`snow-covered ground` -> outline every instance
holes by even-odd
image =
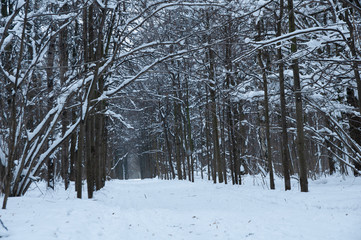
[[[301,193],[294,182],[292,191],[284,192],[282,182],[277,182],[278,189],[274,191],[268,190],[259,177],[247,177],[243,186],[216,184],[200,180],[193,184],[186,181],[138,180],[121,181],[117,180],[107,182],[106,187],[95,194],[94,199],[77,199],[74,190],[64,191],[58,186],[55,191],[40,190],[36,187],[24,197],[9,199],[8,209],[0,211],[1,219],[9,231],[2,229],[0,233],[9,235],[6,239],[21,240],[84,239],[88,240],[103,239],[107,240],[182,239],[190,240],[195,239],[210,240],[208,239],[235,240],[247,239],[288,240],[321,240],[361,240],[361,178],[346,177],[332,177],[310,182],[310,193]]]

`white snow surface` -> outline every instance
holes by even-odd
[[[269,190],[261,178],[248,176],[244,180],[244,185],[238,186],[216,184],[198,179],[193,183],[175,180],[114,180],[107,182],[105,188],[95,193],[94,199],[77,199],[73,184],[70,190],[64,191],[59,184],[55,191],[44,189],[45,184],[31,190],[25,197],[9,198],[7,210],[0,210],[1,219],[9,231],[1,229],[0,234],[7,235],[6,239],[21,240],[84,239],[88,240],[103,239],[108,240],[179,239],[200,239],[204,240],[215,239],[279,240],[288,239],[297,240],[301,239],[310,240],[361,240],[361,178],[347,177],[329,177],[314,181],[310,181],[308,193],[301,193],[296,182],[292,183],[293,190],[285,192],[281,180],[276,181],[277,190]]]

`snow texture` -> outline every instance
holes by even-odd
[[[361,178],[346,177],[332,177],[310,182],[310,193],[300,193],[297,183],[293,182],[293,191],[284,192],[281,179],[276,182],[278,189],[273,191],[267,189],[263,179],[259,177],[246,177],[242,186],[215,184],[197,179],[196,184],[185,181],[139,180],[113,180],[107,183],[105,188],[95,193],[94,199],[77,199],[72,185],[70,190],[64,192],[59,184],[55,191],[44,190],[45,183],[31,190],[26,196],[18,198],[9,198],[8,210],[1,210],[1,220],[9,230],[1,229],[0,234],[11,240],[27,239],[32,240],[72,239],[76,240],[121,239],[133,240],[146,239],[211,239],[290,240],[306,239],[310,240],[331,239],[359,240],[361,227]]]

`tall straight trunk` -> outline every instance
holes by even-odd
[[[77,184],[77,175],[76,173],[78,157],[78,150],[77,146],[78,138],[78,132],[74,131],[71,135],[71,140],[70,145],[71,143],[70,150],[70,169],[69,178],[71,181],[75,181]],[[77,118],[77,114],[76,110],[72,107],[71,115],[72,123],[74,124]],[[74,31],[74,35],[77,36],[79,33],[79,25],[77,21],[75,21]],[[72,56],[75,60],[77,53],[76,55],[77,50],[74,43],[74,45],[72,48]],[[75,183],[75,189],[77,192],[77,186]]]
[[[97,104],[96,109],[97,113],[93,116],[94,120],[94,140],[92,140],[96,143],[94,146],[94,159],[93,163],[94,163],[93,167],[95,190],[100,190],[103,186],[103,170],[106,164],[105,161],[106,157],[103,155],[105,154],[104,143],[106,140],[104,136],[105,132],[104,120],[105,116],[103,113],[105,108],[103,100]],[[94,94],[96,94],[95,98],[99,97],[102,92],[103,92],[104,88],[104,81],[102,77],[99,77],[98,86],[98,91]]]
[[[211,176],[214,183],[216,183],[216,182],[215,161],[213,156],[211,159],[210,148],[211,150],[211,144],[210,135],[211,137],[210,128],[210,112],[209,93],[208,87],[206,84],[206,94],[205,113],[205,125],[206,145],[207,151],[208,175],[208,179],[209,181]]]
[[[236,184],[238,184],[238,182],[236,183],[237,179],[235,172],[235,167],[234,169],[235,163],[235,155],[233,150],[234,142],[233,120],[232,118],[233,118],[231,110],[230,101],[227,101],[227,131],[229,142],[228,141],[229,160],[229,167],[231,171],[232,183],[233,185]]]
[[[102,188],[101,183],[101,171],[102,173],[101,160],[102,140],[102,132],[100,128],[102,128],[102,124],[101,119],[103,117],[100,113],[99,108],[99,103],[97,107],[98,112],[99,113],[94,116],[94,142],[96,143],[94,146],[94,172],[94,178],[95,190],[99,190]]]
[[[85,122],[82,120],[80,124],[79,130],[78,141],[77,159],[76,166],[76,181],[75,186],[77,193],[77,198],[82,198],[82,171],[83,149],[84,134]]]
[[[232,113],[232,108],[230,105],[228,108],[228,113],[229,135],[230,141],[229,146],[230,144],[230,157],[232,174],[232,178],[233,184],[239,184],[239,170],[237,148],[236,143],[235,128],[234,121],[234,117]],[[230,102],[230,100],[228,104],[232,104]]]
[[[328,160],[329,170],[329,174],[332,175],[336,172],[335,163],[333,156],[333,155],[329,150],[328,152]],[[327,139],[326,137],[326,145],[327,149],[332,150],[333,148],[331,142],[334,142],[333,136],[331,135],[329,135]],[[331,128],[330,123],[330,122],[327,118],[325,121],[325,126],[329,129]]]
[[[71,181],[75,181],[76,177],[75,171],[77,159],[77,151],[76,147],[77,143],[77,133],[76,131],[72,133],[70,138],[70,154],[69,179]],[[72,120],[74,121],[76,116],[74,109],[72,112]]]
[[[246,127],[244,126],[243,126],[242,122],[246,119],[243,111],[243,107],[242,104],[238,104],[237,118],[236,116],[235,119],[238,119],[239,130],[237,128],[236,139],[239,146],[237,150],[237,159],[236,161],[238,165],[236,170],[237,170],[239,174],[238,173],[239,178],[238,180],[240,186],[242,183],[242,176],[241,167],[243,166],[246,174],[247,172],[248,174],[248,168],[243,158],[240,158],[247,153],[246,147],[247,137]]]
[[[171,148],[168,135],[168,125],[166,121],[166,119],[164,114],[161,109],[160,112],[160,116],[162,120],[163,124],[163,130],[165,142],[165,144],[169,166],[172,179],[176,178],[175,177],[175,173],[174,168],[172,162]],[[167,175],[165,176],[168,176],[168,172]]]
[[[227,173],[226,154],[226,139],[225,134],[226,130],[225,126],[226,118],[225,107],[223,103],[222,109],[219,114],[220,117],[221,115],[220,124],[220,130],[221,137],[220,135],[222,151],[221,158],[221,162],[224,179],[224,183],[227,184],[228,184]],[[221,105],[221,103],[218,104]]]
[[[11,97],[11,115],[10,132],[9,141],[8,145],[9,151],[7,167],[6,171],[5,188],[5,195],[4,197],[2,209],[6,209],[8,197],[10,196],[11,192],[10,193],[11,184],[13,177],[13,172],[15,156],[16,145],[15,147],[16,141],[16,92],[18,91],[14,91],[13,95]]]
[[[223,175],[221,161],[219,141],[218,124],[217,113],[216,90],[215,67],[215,55],[213,50],[209,47],[206,53],[206,61],[208,69],[208,74],[209,86],[206,88],[209,89],[209,99],[210,97],[209,109],[212,127],[211,132],[212,132],[213,148],[213,157],[212,168],[214,172],[214,178],[213,180],[216,184],[216,174],[217,172],[219,184],[223,182]],[[210,27],[210,17],[208,12],[206,12],[206,18],[207,24],[206,28],[209,29]],[[206,40],[210,43],[211,41],[211,37],[212,36],[208,35]]]
[[[231,129],[231,121],[229,120],[230,116],[229,108],[227,108],[227,134],[229,138],[228,146],[229,156],[229,166],[231,174],[232,185],[234,185],[236,184],[235,180],[234,163],[233,143],[232,139],[233,133],[233,132]]]
[[[108,131],[106,125],[106,123],[107,117],[105,117],[104,116],[102,126],[103,124],[102,131],[103,131],[102,135],[102,139],[101,162],[101,186],[103,187],[105,186],[106,178],[106,171],[107,167],[109,169],[111,168],[110,163],[110,161],[107,161],[108,157]]]
[[[236,158],[237,160],[237,152],[236,154],[237,148],[235,139],[234,126],[234,121],[232,111],[231,101],[229,99],[227,102],[227,126],[227,130],[229,141],[228,145],[229,149],[229,155],[230,167],[232,179],[232,184],[238,184],[238,173],[236,169],[237,167]]]
[[[239,120],[241,114],[239,112],[240,110],[238,104],[233,104],[235,105],[231,107],[231,119],[230,124],[231,136],[234,136],[231,138],[232,144],[232,153],[234,161],[233,166],[234,172],[235,184],[241,184],[241,177],[240,168],[241,164],[240,157],[241,151],[243,148],[241,136],[241,129],[243,129],[241,123]]]
[[[156,170],[154,178],[155,177],[157,177],[163,179],[161,172],[160,166],[161,166],[160,162],[161,163],[160,155],[157,150],[155,153],[155,159],[156,163],[155,170]],[[153,149],[160,149],[160,145],[159,147],[158,142],[156,138],[154,138],[153,141]]]
[[[232,184],[238,184],[238,178],[237,161],[238,156],[237,151],[235,131],[233,111],[231,97],[229,93],[226,100],[226,111],[228,142],[229,140],[228,144],[230,167],[232,179]],[[226,71],[225,86],[228,91],[230,91],[230,87],[236,85],[232,76],[232,49],[233,45],[232,30],[232,20],[231,16],[228,16],[228,23],[225,28],[225,33],[227,37],[225,48],[225,65]]]
[[[88,16],[87,9],[88,8],[83,8],[82,16],[83,24],[82,35],[83,49],[83,53],[84,61],[85,63],[89,61],[88,44],[88,19],[87,14]],[[87,68],[87,65],[85,65],[85,68]]]
[[[82,175],[83,167],[82,169],[83,164],[84,146],[84,138],[86,121],[83,117],[84,114],[82,109],[80,114],[82,119],[80,124],[78,138],[77,163],[76,161],[76,179],[75,188],[77,192],[77,198],[82,198]],[[88,9],[84,8],[82,14],[83,26],[82,33],[83,53],[84,61],[85,63],[89,61],[88,54],[88,47],[87,38],[88,40],[87,32],[88,32],[87,28],[88,24],[87,14],[87,10]],[[83,99],[81,99],[81,106],[84,104]],[[85,64],[85,68],[87,69],[87,67]]]
[[[24,47],[26,26],[28,18],[27,17],[29,5],[29,1],[27,1],[25,7],[24,26],[23,26],[19,57],[17,65],[16,77],[13,90],[11,94],[8,98],[8,102],[10,103],[10,118],[9,129],[8,152],[8,160],[7,165],[5,169],[5,176],[4,197],[3,202],[2,209],[6,209],[8,198],[11,194],[11,185],[13,178],[13,171],[15,159],[16,145],[16,128],[17,130],[16,107],[17,103],[16,101],[18,88],[17,85],[19,80],[21,67],[21,63],[23,56],[23,51]],[[5,0],[2,0],[1,3],[2,4],[1,13],[2,17],[6,17],[11,14],[11,7],[7,4],[11,4]],[[9,68],[11,64],[9,60],[8,63],[5,63],[5,69]]]
[[[165,139],[167,148],[168,157],[168,161],[171,174],[172,179],[176,178],[175,177],[175,173],[172,161],[171,150],[171,148],[168,135],[168,129],[166,128],[164,128]]]
[[[209,78],[210,84],[209,82],[210,104],[210,110],[212,125],[213,153],[214,151],[213,157],[215,161],[216,166],[213,166],[218,175],[218,182],[221,183],[223,182],[223,174],[221,161],[220,150],[219,142],[218,123],[217,112],[216,93],[216,89],[214,69],[214,54],[213,50],[209,48],[208,52],[209,64]]]
[[[181,150],[182,146],[181,137],[182,133],[181,128],[181,114],[180,105],[177,101],[179,100],[174,100],[174,106],[175,134],[174,138],[175,142],[175,156],[177,173],[178,179],[181,180],[183,179],[181,164]],[[176,91],[176,88],[174,88],[174,91]],[[174,96],[177,98],[177,95]]]
[[[85,155],[86,159],[85,158],[86,164],[86,177],[87,181],[88,197],[89,199],[93,197],[95,178],[95,172],[96,166],[95,162],[96,158],[95,149],[95,118],[96,117],[92,116],[87,118],[85,127],[86,131],[85,133],[86,135]]]
[[[267,156],[268,164],[270,179],[270,189],[275,189],[274,176],[273,170],[272,155],[271,141],[270,132],[269,108],[268,91],[268,87],[266,71],[262,58],[262,54],[261,50],[258,50],[258,58],[259,64],[262,70],[262,76],[264,92],[264,108],[266,133],[267,151]]]
[[[282,139],[281,144],[283,174],[284,176],[285,190],[291,190],[290,173],[289,168],[290,157],[289,159],[288,142],[287,124],[286,117],[286,108],[285,89],[284,68],[282,50],[280,42],[278,45],[277,55],[279,63],[278,67],[279,73],[280,97],[281,117]],[[276,36],[281,36],[282,32],[282,21],[283,15],[284,1],[280,0],[280,13],[277,22],[277,32]]]
[[[103,114],[106,107],[106,103],[104,99],[98,103],[97,108],[98,112],[95,118],[95,131],[94,138],[96,139],[97,143],[100,142],[100,144],[96,144],[95,149],[95,166],[94,172],[95,178],[96,190],[100,190],[101,188],[105,186],[106,175],[107,161],[107,137],[106,120],[106,116]],[[104,37],[109,40],[111,36],[112,32],[110,31],[108,35],[104,34],[103,31],[106,21],[105,21],[107,13],[106,8],[102,8],[100,13],[101,21],[94,32],[94,29],[90,29],[91,32],[90,39],[97,44],[94,59],[96,61],[103,59],[106,50],[104,48],[105,43],[103,42]],[[105,88],[105,80],[103,76],[99,76],[97,84],[98,88],[95,97],[99,97],[104,92]],[[107,5],[109,1],[105,1],[105,5]],[[91,18],[91,19],[93,23],[93,19]],[[96,37],[93,35],[97,35]]]
[[[292,61],[292,66],[294,82],[294,86],[296,106],[296,115],[297,137],[297,149],[299,161],[299,176],[300,180],[301,192],[308,192],[307,167],[306,158],[305,160],[304,143],[303,116],[302,97],[300,78],[298,59],[295,57]],[[291,33],[296,30],[295,18],[294,11],[293,0],[288,0],[289,22],[289,32]],[[291,38],[291,51],[293,54],[297,52],[297,42],[296,38]]]
[[[200,125],[200,141],[201,151],[200,162],[201,160],[200,166],[201,174],[201,178],[204,179],[203,169],[204,163],[204,159],[207,159],[207,157],[205,157],[206,154],[204,150],[205,141],[203,139],[204,134],[205,136],[203,120],[202,109],[200,105],[198,109],[199,109]],[[209,175],[209,172],[208,173]]]
[[[65,86],[66,79],[66,75],[68,64],[68,56],[67,45],[68,31],[66,27],[59,32],[59,41],[58,45],[59,53],[59,66],[60,64],[59,75],[61,86]],[[70,179],[69,178],[69,138],[63,142],[62,146],[61,155],[61,162],[62,170],[61,168],[62,176],[65,184],[65,189],[68,189]],[[64,109],[61,120],[62,124],[62,135],[64,135],[67,130],[68,122],[68,110]],[[61,10],[63,12],[68,10],[65,4]]]
[[[189,146],[189,142],[187,136],[187,121],[184,115],[183,117],[183,133],[182,142],[184,142],[184,149],[183,153],[185,154],[185,157],[182,158],[183,162],[183,168],[184,178],[182,179],[186,180],[188,174],[188,180],[191,181],[191,178],[190,157],[188,153]],[[185,160],[186,160],[186,164],[185,165]],[[187,168],[184,166],[187,165]]]
[[[7,167],[1,163],[0,164],[0,194],[3,190],[6,194],[8,182],[11,182],[12,176],[11,175],[12,169],[12,164],[7,164],[9,166]],[[1,10],[0,15],[1,13],[1,18],[5,18],[8,17],[8,1],[6,0],[1,0]],[[0,109],[5,109],[5,99],[2,98],[4,97],[0,97]],[[3,61],[3,65],[5,70],[9,71],[9,62],[11,61]],[[0,91],[0,96],[3,96],[3,88],[1,88]],[[4,201],[4,209],[6,208],[6,204],[7,198],[6,196],[6,201]],[[5,47],[4,52],[9,52],[9,51]],[[9,139],[8,145],[9,144],[13,141]],[[10,127],[12,125],[10,122],[9,130],[13,127]],[[9,149],[9,155],[10,153],[11,153],[12,149]],[[8,161],[8,163],[10,162],[10,155],[9,156]],[[4,59],[10,59],[10,57],[8,57]],[[0,124],[0,128],[3,128],[2,124],[1,126]],[[9,181],[6,177],[10,177]],[[29,121],[30,124],[32,124],[32,121]],[[11,97],[9,97],[10,102],[11,101]],[[7,37],[9,35],[5,33]],[[8,55],[9,53],[5,54],[3,55]],[[9,168],[10,170],[10,174],[8,174],[9,172]],[[10,193],[10,185],[9,187],[9,191]],[[8,194],[7,192],[7,196],[9,195],[9,192]],[[11,133],[10,136],[12,135]]]
[[[49,46],[47,56],[47,66],[46,70],[47,86],[48,95],[47,104],[48,112],[52,109],[53,105],[54,97],[53,86],[54,88],[54,72],[53,72],[55,56],[56,47],[55,42],[56,44],[56,38],[52,37],[49,42]],[[52,156],[49,156],[47,162],[47,187],[54,189],[54,160]],[[55,25],[50,28],[55,29]]]
[[[187,178],[187,170],[189,170],[190,160],[189,156],[187,155],[186,150],[188,147],[188,142],[185,123],[184,114],[182,114],[182,119],[181,123],[182,123],[181,127],[182,133],[180,136],[181,148],[181,159],[183,180],[186,180]],[[190,178],[190,176],[188,173],[188,177]]]
[[[186,135],[188,139],[188,145],[186,151],[187,159],[189,163],[189,157],[190,159],[190,165],[188,162],[188,168],[189,180],[193,182],[194,182],[194,162],[193,153],[194,149],[192,135],[191,122],[190,117],[189,98],[189,81],[188,77],[185,78],[186,90],[186,96],[185,100],[186,114],[185,126],[187,133]]]
[[[182,167],[182,162],[185,168],[184,159],[181,153],[183,146],[183,140],[184,134],[182,131],[182,113],[181,108],[180,99],[182,99],[181,95],[180,72],[180,64],[178,64],[178,68],[175,72],[171,72],[172,85],[174,98],[173,101],[174,125],[174,137],[175,157],[177,174],[178,180],[183,180]],[[173,46],[170,47],[170,53],[174,52]],[[176,63],[174,61],[170,61],[173,66],[176,66]],[[184,172],[185,177],[187,172]]]
[[[96,145],[96,164],[97,168],[95,169],[96,173],[96,190],[100,190],[104,185],[105,181],[106,163],[106,157],[107,153],[106,149],[107,141],[106,134],[105,115],[101,113],[103,113],[105,109],[105,103],[103,99],[98,105],[98,112],[101,114],[97,114],[96,119],[95,127],[96,129],[96,142],[100,143]],[[99,92],[103,92],[103,86],[104,82],[102,78],[100,79],[99,88]]]
[[[258,62],[261,69],[262,75],[264,94],[264,111],[266,136],[267,152],[266,156],[267,156],[268,165],[270,180],[270,189],[275,189],[274,176],[273,170],[272,155],[271,141],[270,132],[270,128],[269,107],[268,88],[267,75],[266,68],[263,62],[262,55],[262,50],[258,49]],[[263,23],[261,20],[257,23],[258,39],[259,41],[262,40],[262,28]]]

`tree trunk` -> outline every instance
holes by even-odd
[[[68,34],[68,28],[63,28],[59,33],[59,42],[58,46],[59,52],[59,63],[60,67],[59,71],[59,75],[61,86],[65,86],[66,80],[66,74],[68,67],[68,50],[67,46]],[[65,184],[65,189],[68,189],[70,179],[69,178],[69,138],[63,142],[62,146],[61,157],[62,174],[61,174]],[[64,109],[61,120],[62,124],[62,135],[64,135],[67,130],[67,127],[69,123],[68,118],[68,110]],[[63,12],[68,10],[66,5],[65,4],[61,10]]]
[[[175,174],[172,162],[171,148],[168,135],[168,127],[165,116],[162,110],[160,110],[160,116],[162,120],[163,124],[163,130],[167,152],[168,161],[171,174],[172,179],[176,178],[175,177]]]
[[[90,200],[93,196],[94,186],[94,172],[95,166],[94,162],[95,154],[95,149],[94,128],[94,117],[92,116],[87,118],[85,126],[85,135],[86,139],[85,150],[86,173],[87,187],[88,193],[88,197]]]
[[[175,156],[177,173],[178,179],[181,180],[183,179],[181,164],[181,150],[182,146],[181,137],[182,133],[181,126],[181,113],[180,104],[176,101],[178,101],[178,97],[176,93],[177,89],[174,84],[173,88],[174,86],[173,90],[176,92],[174,94],[176,99],[174,101],[174,112],[175,130],[174,135],[175,147]]]
[[[16,78],[12,93],[8,98],[8,102],[10,106],[11,111],[10,116],[9,130],[8,155],[8,160],[7,165],[5,170],[6,174],[5,178],[4,195],[2,209],[6,209],[8,197],[11,195],[11,185],[13,177],[13,171],[15,158],[16,146],[16,132],[17,126],[16,111],[16,107],[17,89],[18,91],[17,85],[20,75],[21,62],[23,57],[23,52],[25,37],[25,31],[26,27],[28,10],[29,6],[29,1],[27,1],[25,6],[24,27],[23,25],[21,44],[19,58],[17,63],[17,67]],[[11,11],[10,6],[7,5],[7,1],[2,0],[2,6],[1,13],[3,17],[7,17]],[[6,68],[9,66],[5,66]]]
[[[206,148],[207,168],[208,180],[211,180],[211,176],[212,176],[212,180],[217,181],[215,180],[215,176],[213,173],[213,164],[211,167],[211,165],[213,162],[213,160],[210,160],[210,136],[209,117],[209,112],[208,93],[206,93],[205,116],[205,134],[206,140],[205,138]],[[215,181],[214,183],[216,183]]]
[[[216,93],[216,89],[214,69],[214,53],[213,51],[210,47],[208,50],[208,61],[209,67],[208,72],[209,70],[209,77],[208,75],[209,81],[210,105],[210,110],[212,125],[213,152],[214,164],[213,166],[214,170],[218,175],[218,182],[221,183],[223,182],[223,174],[221,162],[220,149],[219,143],[218,124],[217,114]]]
[[[289,163],[290,161],[288,147],[288,135],[287,131],[286,110],[285,85],[284,80],[285,82],[284,75],[284,68],[282,52],[281,43],[279,43],[277,53],[279,64],[279,73],[280,95],[281,118],[282,138],[281,144],[282,158],[282,163],[284,179],[285,186],[285,190],[291,190],[290,174],[289,169]],[[283,13],[284,1],[280,0],[280,13],[277,22],[277,36],[281,36],[282,32],[282,23]]]
[[[294,86],[296,106],[296,114],[297,136],[297,146],[299,162],[299,176],[300,180],[301,192],[308,192],[307,167],[306,158],[305,160],[304,143],[303,116],[302,97],[299,68],[298,59],[296,58],[292,60],[292,66],[294,82]],[[289,33],[293,32],[296,30],[294,10],[293,4],[293,0],[288,0],[289,22]],[[297,42],[296,38],[292,38],[291,43],[291,51],[294,55],[297,51]]]
[[[47,104],[48,112],[52,109],[53,105],[54,97],[53,86],[54,88],[54,71],[53,73],[55,54],[56,49],[55,47],[56,39],[57,38],[53,37],[50,39],[49,46],[47,56],[47,67],[46,71],[47,79],[47,87],[48,95]],[[47,187],[54,189],[54,169],[55,165],[54,160],[52,156],[49,156],[49,157],[47,161]],[[55,29],[55,25],[50,28]],[[52,136],[49,137],[52,138]]]
[[[271,143],[270,130],[269,109],[268,91],[268,87],[266,71],[262,58],[262,54],[261,50],[258,50],[258,59],[260,67],[262,70],[262,74],[264,93],[264,108],[265,120],[266,134],[267,150],[267,154],[268,166],[270,178],[270,189],[275,189],[274,177],[272,159],[272,152]],[[257,24],[260,25],[260,22]]]
[[[83,146],[84,132],[85,124],[83,120],[82,120],[80,124],[79,130],[78,141],[77,161],[76,166],[76,181],[75,186],[77,193],[77,198],[82,198],[82,168],[83,150]]]
[[[185,127],[187,131],[187,135],[188,141],[186,152],[188,163],[188,168],[189,180],[193,182],[194,182],[194,162],[193,153],[194,149],[192,135],[191,122],[190,117],[189,98],[189,88],[188,77],[185,78],[186,96],[185,102],[186,112]],[[190,165],[189,162],[189,157],[190,159]]]

